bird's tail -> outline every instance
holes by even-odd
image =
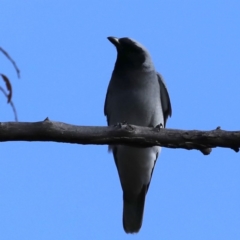
[[[135,198],[128,198],[125,193],[123,197],[124,206],[123,204],[123,226],[126,233],[136,233],[140,230],[142,223],[143,216],[144,210],[144,206],[146,193],[146,189],[144,186],[143,189],[139,195]]]

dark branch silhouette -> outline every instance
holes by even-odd
[[[16,109],[12,101],[12,87],[11,83],[9,79],[6,75],[0,73],[0,75],[5,83],[8,93],[1,87],[0,88],[0,89],[6,97],[7,98],[7,102],[10,103],[11,106],[13,110],[15,118],[15,121],[18,121]],[[18,78],[20,78],[20,71],[17,66],[15,62],[10,56],[4,49],[0,47],[0,51],[8,58],[13,65],[17,73]]]
[[[8,103],[10,104],[13,110],[14,116],[16,123],[18,121],[17,112],[13,102],[12,101],[11,99]],[[4,89],[0,86],[0,91],[2,91],[4,95],[8,98],[8,95]]]
[[[8,122],[0,123],[0,142],[13,141],[49,141],[66,143],[87,144],[94,144],[98,145],[109,144],[123,144],[142,147],[147,147],[157,145],[169,148],[181,148],[189,150],[194,149],[200,150],[203,154],[207,155],[211,153],[211,148],[220,147],[233,149],[234,151],[238,152],[240,147],[240,131],[225,131],[220,129],[220,127],[210,131],[186,130],[141,127],[133,125],[123,124],[119,124],[116,126],[104,127],[77,126],[59,122],[50,121],[48,118],[43,121],[30,123],[26,122]]]
[[[15,62],[5,50],[1,47],[0,46],[0,51],[6,56],[13,65],[17,73],[18,78],[20,78],[20,71]]]
[[[9,93],[7,94],[4,90],[4,93],[8,100],[7,101],[9,104],[12,98],[12,88],[10,80],[3,74],[0,74],[2,78],[5,83],[7,89]]]

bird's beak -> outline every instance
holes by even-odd
[[[107,38],[113,45],[117,47],[118,46],[120,45],[119,40],[118,38],[114,37],[107,37]]]

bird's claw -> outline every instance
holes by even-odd
[[[128,124],[126,124],[128,129],[128,130],[133,131],[134,129],[134,127],[132,125]]]
[[[158,124],[155,128],[156,129],[159,131],[163,128],[163,124],[162,123]]]
[[[127,124],[126,121],[122,121],[124,122],[119,122],[114,125],[114,127],[121,128],[122,128],[122,126]]]
[[[125,126],[127,130],[131,130],[131,131],[135,129],[129,124],[125,121],[122,122],[119,122],[114,125],[114,127],[120,128],[124,128],[122,127]]]

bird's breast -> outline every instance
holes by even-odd
[[[127,83],[126,80],[122,83],[118,84],[118,86],[115,86],[114,91],[109,93],[109,109],[111,109],[110,113],[110,125],[115,124],[119,122],[126,122],[129,124],[144,126],[155,125],[159,124],[160,119],[157,119],[159,114],[160,116],[161,114],[160,89],[157,80],[148,81],[148,79],[144,79],[142,82],[139,78],[135,79],[135,83],[128,81]]]

